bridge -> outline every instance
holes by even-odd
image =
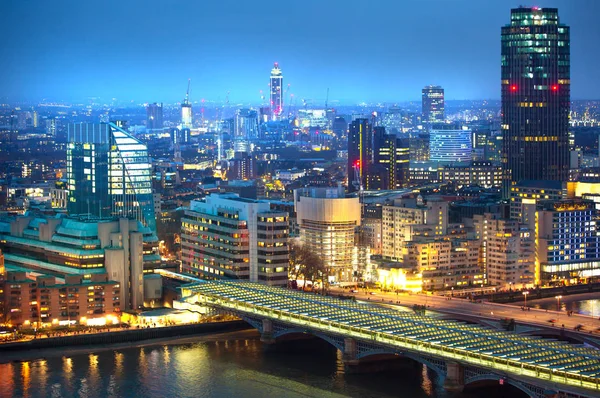
[[[496,330],[482,326],[418,315],[412,312],[290,290],[248,282],[206,281],[182,286],[183,301],[209,308],[217,312],[235,314],[259,330],[262,342],[273,343],[282,336],[300,333],[313,335],[327,341],[342,352],[345,365],[349,367],[358,366],[369,357],[387,355],[406,357],[424,364],[444,379],[444,386],[450,390],[461,390],[465,385],[483,381],[511,384],[533,397],[600,397],[600,351],[588,347]]]

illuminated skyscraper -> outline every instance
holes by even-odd
[[[190,86],[191,80],[188,80],[188,87],[185,98],[181,105],[182,115],[181,123],[182,129],[184,128],[191,129],[193,121],[192,118],[193,113],[192,112],[192,106],[189,97]]]
[[[91,124],[80,123],[69,126],[68,135],[67,159],[68,199],[67,208],[69,215],[79,215],[88,214],[93,217],[124,217],[138,220],[156,234],[156,225],[151,180],[151,162],[148,156],[147,146],[113,123]]]
[[[512,9],[510,25],[502,26],[501,73],[503,151],[502,158],[507,180],[503,194],[508,195],[510,185],[523,180],[567,181],[569,174],[569,144],[568,123],[570,104],[570,40],[569,27],[559,23],[558,10],[554,8],[520,8]]]
[[[444,97],[444,89],[440,86],[434,86],[430,85],[422,89],[422,121],[426,123],[444,122],[445,118]]]
[[[270,81],[270,94],[271,114],[273,119],[277,119],[277,117],[281,115],[283,111],[283,103],[282,82],[283,78],[281,69],[279,67],[278,63],[276,62],[271,72]]]
[[[367,119],[360,118],[354,120],[350,125],[348,139],[348,162],[347,166],[348,178],[348,188],[349,192],[358,191],[360,186],[367,189],[367,178],[369,165],[372,165],[373,155],[373,148],[372,150],[373,139],[372,126]]]

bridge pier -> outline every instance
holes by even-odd
[[[355,340],[351,338],[344,338],[344,342],[343,359],[344,365],[358,365],[359,360],[357,358],[357,344]]]
[[[263,344],[272,345],[276,343],[275,337],[274,339],[273,336],[273,324],[271,320],[267,319],[263,319],[262,322],[262,331],[260,340]]]
[[[446,365],[447,371],[446,376],[443,387],[448,391],[457,392],[462,392],[464,388],[464,371],[463,367],[459,363],[453,362],[447,362]]]

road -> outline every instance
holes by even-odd
[[[386,293],[378,291],[366,291],[360,288],[358,293],[351,293],[350,289],[330,288],[330,294],[354,295],[358,299],[389,304],[399,305],[411,308],[414,305],[426,305],[428,310],[450,315],[455,314],[498,320],[509,318],[515,319],[519,323],[561,328],[572,330],[578,325],[583,325],[583,329],[587,334],[591,331],[600,336],[600,320],[585,315],[575,314],[568,316],[566,312],[551,311],[532,308],[528,311],[524,311],[518,306],[485,302],[475,303],[463,298],[451,298],[440,296],[423,294],[393,293]],[[554,323],[548,322],[554,318]]]

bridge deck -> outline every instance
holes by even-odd
[[[502,371],[549,380],[555,383],[572,385],[600,390],[600,351],[578,345],[490,329],[481,326],[423,316],[390,308],[300,292],[248,282],[233,282],[213,281],[184,286],[182,290],[188,301],[194,299],[204,304],[263,317],[294,325],[298,325],[350,337],[366,339],[397,348],[465,362]]]

